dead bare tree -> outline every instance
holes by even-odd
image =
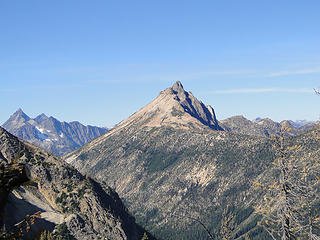
[[[319,239],[319,237],[313,233],[313,227],[318,224],[319,218],[311,210],[313,202],[316,198],[319,198],[319,191],[315,187],[319,182],[319,164],[317,159],[310,159],[310,156],[306,156],[305,151],[302,146],[296,145],[290,146],[285,144],[283,133],[290,129],[282,129],[280,137],[274,137],[275,142],[274,146],[277,157],[274,163],[278,172],[278,177],[273,184],[266,185],[259,183],[253,183],[261,188],[266,192],[263,205],[256,207],[256,212],[263,216],[260,224],[269,234],[275,240],[279,239],[286,240],[297,239],[299,236],[310,240]],[[303,155],[306,157],[301,157]]]
[[[295,159],[289,154],[299,148],[299,146],[292,146],[294,147],[285,146],[284,139],[284,133],[290,129],[280,129],[280,136],[274,136],[274,148],[276,151],[276,161],[273,163],[278,171],[278,178],[272,184],[266,185],[259,183],[253,183],[262,189],[266,192],[263,205],[256,207],[256,213],[257,213],[263,216],[260,224],[269,234],[274,239],[289,240],[295,239],[300,228],[300,222],[298,210],[298,201],[299,197],[296,191],[297,190],[295,181],[294,172],[296,170]]]

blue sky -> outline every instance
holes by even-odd
[[[285,119],[297,119],[318,120],[320,113],[319,105],[320,99],[311,90],[320,86],[320,13],[320,1],[284,1],[261,0],[199,1],[178,0],[144,1],[87,1],[73,0],[39,1],[32,0],[24,1],[0,1],[0,90],[1,124],[20,107],[31,117],[44,113],[65,121],[77,120],[85,124],[111,126],[126,118],[157,96],[160,91],[172,85],[175,81],[180,80],[185,88],[205,103],[213,106],[219,120],[235,115],[243,115],[250,119],[257,117],[269,117],[278,121]]]

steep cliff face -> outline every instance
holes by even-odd
[[[79,239],[141,239],[145,231],[135,223],[135,219],[131,216],[126,208],[122,203],[117,193],[104,183],[99,183],[88,177],[85,177],[72,167],[53,155],[46,152],[26,142],[23,142],[0,127],[0,142],[1,162],[5,165],[17,158],[22,163],[27,165],[30,170],[30,175],[34,182],[33,184],[19,188],[10,193],[8,200],[3,213],[3,221],[7,226],[11,226],[21,220],[28,214],[32,214],[40,210],[42,222],[40,227],[35,224],[35,228],[38,232],[42,228],[52,230],[54,226],[64,224],[66,225],[70,233],[74,238]]]
[[[8,131],[18,137],[49,151],[54,153],[59,156],[66,154],[87,143],[106,132],[107,128],[101,128],[93,126],[85,126],[78,122],[61,122],[53,117],[48,117],[44,114],[42,114],[33,119],[28,116],[19,108],[2,126]]]

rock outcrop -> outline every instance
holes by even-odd
[[[18,222],[27,215],[31,215],[38,211],[41,211],[41,224],[36,223],[30,230],[34,233],[45,229],[52,231],[55,226],[64,225],[72,237],[76,239],[129,239],[140,240],[145,232],[142,228],[135,223],[135,219],[129,213],[116,192],[104,183],[99,183],[88,176],[86,177],[57,157],[15,137],[0,127],[0,145],[1,161],[4,166],[9,167],[8,163],[19,161],[18,164],[25,164],[29,166],[32,181],[29,185],[20,187],[9,194],[8,201],[3,212],[3,222],[9,227]]]

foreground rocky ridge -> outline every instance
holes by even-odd
[[[28,116],[19,108],[3,125],[4,128],[11,133],[16,136],[38,146],[59,156],[61,156],[72,151],[98,137],[107,131],[107,129],[93,126],[85,126],[76,121],[68,123],[59,121],[53,117],[48,117],[44,114],[42,114],[33,119]]]
[[[32,228],[33,234],[38,231],[45,229],[52,231],[55,226],[66,225],[70,235],[76,239],[141,239],[145,231],[135,223],[135,219],[130,215],[118,196],[118,194],[104,183],[100,184],[89,177],[85,177],[72,167],[53,155],[46,152],[26,142],[20,140],[0,127],[0,163],[5,164],[10,163],[18,157],[20,162],[28,165],[34,183],[28,186],[24,186],[10,193],[3,215],[4,216],[3,223],[10,227],[22,219],[28,214],[32,214],[40,210],[42,219],[41,224],[36,224]]]

